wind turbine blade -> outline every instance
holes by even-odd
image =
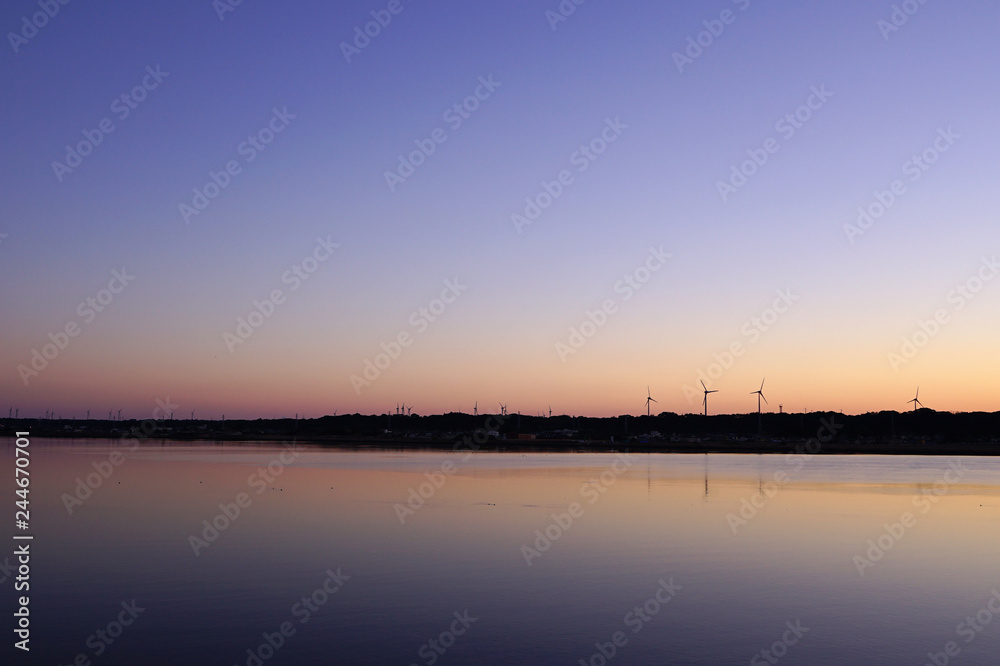
[[[762,390],[763,386],[766,379],[765,377],[762,381],[761,386],[759,390],[763,391]]]
[[[700,380],[701,384],[703,387],[703,389],[707,391],[707,387],[704,383],[703,380]]]
[[[769,403],[768,402],[761,392],[760,396],[764,401],[765,403]]]
[[[652,402],[658,402],[657,400],[650,398],[648,399]]]

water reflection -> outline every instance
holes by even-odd
[[[34,443],[32,505],[37,537],[32,582],[36,663],[70,663],[78,653],[100,664],[250,663],[285,664],[599,664],[745,664],[765,650],[785,664],[923,664],[953,641],[963,664],[993,664],[1000,645],[1000,622],[984,624],[970,637],[955,628],[985,607],[999,584],[1000,461],[964,457],[956,479],[953,459],[928,457],[816,457],[625,454],[479,454],[469,457],[436,452],[298,450],[292,460],[279,445],[147,446],[129,454],[70,514],[65,498],[108,457],[110,446],[82,442]],[[114,620],[132,599],[144,611],[111,643],[87,639]],[[10,471],[14,454],[7,448],[4,467]],[[859,571],[858,556],[872,563]]]

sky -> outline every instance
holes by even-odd
[[[360,2],[182,0],[165,4],[14,1],[0,8],[3,154],[0,160],[0,397],[22,415],[146,417],[167,398],[180,416],[244,418],[392,412],[403,401],[419,414],[479,410],[604,416],[643,413],[649,386],[654,411],[701,412],[704,380],[712,413],[753,412],[762,379],[768,411],[905,409],[919,386],[922,405],[944,411],[1000,411],[997,159],[1000,133],[996,120],[999,5],[991,2],[648,1]]]

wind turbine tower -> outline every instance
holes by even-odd
[[[766,399],[763,395],[762,391],[765,379],[762,379],[762,382],[760,387],[757,391],[749,393],[752,395],[755,394],[758,396],[758,435],[762,432],[761,410],[761,399],[763,399],[764,403],[767,403]]]
[[[704,409],[704,415],[707,416],[707,398],[710,393],[720,392],[717,390],[708,390],[703,381],[700,381],[703,387],[704,393],[703,405]]]
[[[650,416],[650,402],[657,402],[656,400],[651,398],[650,388],[647,385],[647,399],[646,403],[647,411],[647,417]]]

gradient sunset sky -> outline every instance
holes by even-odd
[[[903,411],[919,385],[922,404],[943,411],[1000,410],[998,215],[1000,8],[995,2],[878,2],[646,1],[292,2],[186,0],[157,4],[69,2],[48,18],[36,0],[15,0],[0,8],[3,146],[0,240],[1,396],[24,417],[42,414],[147,417],[161,398],[178,405],[177,417],[229,418],[390,412],[404,400],[417,414],[508,407],[509,411],[603,416],[643,412],[648,384],[658,411],[701,411],[699,376],[710,379],[712,413],[754,411],[760,379],[771,410]],[[237,325],[278,288],[284,299],[244,341]],[[401,333],[411,342],[364,386],[357,379]],[[197,215],[190,213],[212,174],[225,184]],[[412,171],[399,166],[421,145],[435,147]],[[116,270],[134,278],[116,294],[104,293]],[[602,327],[583,324],[609,300],[613,306]],[[315,256],[314,271],[301,281],[292,268]],[[881,212],[881,216],[858,227],[859,208]],[[573,348],[570,332],[583,326],[592,335]],[[547,205],[528,225],[528,218],[528,199]],[[112,296],[100,313],[85,303]],[[434,304],[450,282],[449,305]],[[649,279],[634,290],[624,279]],[[419,308],[441,311],[431,322]]]

